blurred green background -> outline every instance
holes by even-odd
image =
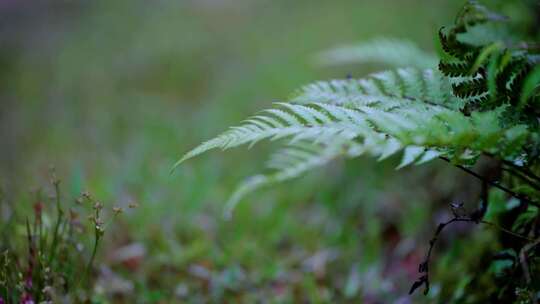
[[[440,257],[430,297],[407,295],[436,223],[447,214],[447,204],[454,199],[452,190],[458,186],[463,197],[475,192],[476,186],[458,172],[437,164],[395,172],[396,158],[379,164],[368,158],[336,163],[295,181],[256,193],[241,202],[230,221],[222,219],[223,203],[241,179],[259,171],[271,145],[209,154],[183,165],[171,175],[170,167],[184,152],[277,100],[283,100],[299,86],[319,79],[357,77],[381,68],[376,66],[321,67],[314,64],[313,55],[334,46],[382,36],[410,39],[427,50],[434,50],[437,28],[450,22],[463,2],[417,0],[341,1],[287,0],[261,1],[231,0],[153,1],[20,1],[0,1],[0,181],[9,201],[20,200],[0,210],[3,220],[32,198],[28,191],[47,182],[49,166],[54,165],[64,187],[66,199],[87,190],[110,206],[126,206],[133,201],[140,205],[107,228],[105,248],[100,252],[97,292],[102,298],[142,302],[289,302],[414,303],[429,300],[445,292],[438,283],[450,281],[458,285],[463,281],[463,264],[476,262],[457,240]],[[491,234],[483,230],[468,239],[467,247],[484,246]],[[459,225],[447,237],[460,239],[469,229]],[[118,258],[118,251],[134,254],[130,263]],[[452,255],[459,255],[461,264],[452,266]],[[453,288],[450,298],[461,290]]]

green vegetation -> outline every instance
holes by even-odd
[[[439,62],[439,70],[413,67],[376,73],[365,78],[316,82],[303,88],[287,103],[278,103],[279,108],[267,110],[190,151],[177,162],[176,166],[188,159],[215,148],[227,149],[247,144],[252,145],[264,139],[276,140],[288,139],[287,147],[272,155],[266,165],[273,172],[251,177],[238,188],[226,206],[228,216],[236,204],[245,194],[265,185],[290,179],[342,156],[353,158],[367,153],[382,160],[404,150],[398,169],[413,164],[422,164],[438,158],[453,164],[481,180],[484,185],[481,206],[467,216],[462,205],[452,205],[454,217],[438,227],[430,247],[427,259],[419,265],[419,271],[423,274],[411,289],[411,293],[421,285],[425,285],[425,294],[429,293],[429,265],[431,251],[439,235],[446,226],[455,222],[471,222],[499,226],[483,220],[489,206],[488,187],[492,186],[519,200],[518,206],[522,208],[515,220],[525,227],[523,235],[501,227],[505,233],[527,242],[521,245],[506,267],[515,276],[522,271],[525,281],[519,284],[519,279],[502,283],[502,289],[485,294],[483,301],[516,301],[515,289],[530,294],[530,301],[536,302],[539,285],[533,284],[531,269],[537,269],[535,250],[540,241],[536,224],[540,202],[538,193],[540,178],[538,171],[539,132],[540,73],[538,46],[514,40],[514,34],[492,27],[492,23],[506,21],[505,17],[490,11],[485,7],[471,0],[459,13],[453,26],[446,32],[444,28],[439,31],[440,43],[447,57]],[[406,44],[379,41],[353,50],[331,52],[329,57],[344,57],[343,53],[356,53],[357,59],[380,61],[402,66],[411,63],[421,67],[432,65],[432,57]],[[464,166],[474,165],[483,154],[503,163],[503,181],[513,179],[510,188],[489,176],[482,176]],[[398,60],[395,50],[403,52],[403,61]],[[531,253],[534,262],[531,266],[527,261]],[[534,213],[524,219],[523,214]],[[391,47],[389,52],[379,51]]]
[[[533,2],[485,1],[490,10],[473,2],[460,11],[462,3],[417,0],[364,2],[281,1],[263,2],[207,1],[149,4],[144,2],[100,1],[89,4],[71,2],[38,10],[14,5],[6,24],[14,30],[0,56],[5,67],[0,75],[6,84],[0,114],[2,199],[0,203],[1,251],[6,253],[1,270],[0,298],[7,303],[18,302],[25,297],[37,300],[108,303],[228,302],[311,303],[434,303],[531,302],[536,295],[538,219],[537,113],[538,91],[537,47],[538,35]],[[127,211],[102,233],[96,216],[72,236],[68,208],[98,212],[94,203],[74,201],[87,191],[103,200],[105,217],[116,215],[111,205]],[[250,149],[183,163],[170,175],[170,170],[179,153],[259,108],[269,108],[187,154],[181,161],[213,148],[228,148],[260,142]],[[262,139],[274,139],[287,145],[271,155],[267,171],[250,179],[234,191],[237,182],[265,161],[267,146]],[[40,198],[29,187],[47,184],[49,164],[54,164],[62,179],[60,196],[53,187],[45,187]],[[244,195],[261,186],[303,175],[301,179]],[[32,287],[26,285],[29,261],[33,260],[32,275]],[[42,222],[32,206],[43,201]],[[320,52],[330,47],[359,40],[364,42]],[[266,102],[294,92],[286,102]],[[314,79],[343,79],[322,81],[293,90]]]
[[[52,185],[54,189],[53,201],[47,201],[41,189],[36,191],[32,217],[25,215],[26,235],[27,241],[22,248],[17,246],[23,245],[4,234],[4,245],[7,249],[3,253],[0,268],[0,295],[5,303],[40,303],[50,301],[54,303],[61,302],[67,297],[78,300],[88,299],[92,297],[93,275],[94,262],[100,241],[104,235],[106,227],[111,224],[113,217],[122,212],[122,208],[114,207],[110,211],[111,218],[106,221],[103,216],[104,205],[87,193],[83,193],[80,198],[74,199],[73,205],[68,208],[61,198],[60,181],[53,175]],[[48,205],[54,206],[54,212],[45,210]],[[20,216],[14,215],[13,220],[20,221]],[[87,239],[91,239],[92,244],[83,244]],[[85,237],[83,233],[89,233],[92,237]],[[54,218],[50,217],[54,213]]]

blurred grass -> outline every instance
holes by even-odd
[[[5,188],[19,191],[11,196],[23,196],[28,187],[42,183],[49,165],[54,164],[72,196],[86,189],[111,204],[125,205],[134,200],[141,206],[113,227],[102,261],[136,286],[131,295],[143,302],[166,301],[185,286],[192,301],[279,298],[286,302],[300,297],[315,302],[338,301],[361,296],[368,304],[370,299],[393,300],[406,294],[429,234],[422,236],[423,223],[431,223],[429,203],[450,193],[445,171],[435,174],[432,167],[394,172],[395,159],[378,165],[362,160],[339,163],[304,178],[248,197],[238,208],[231,222],[221,219],[222,203],[242,178],[259,171],[269,146],[261,145],[250,150],[211,154],[185,164],[170,176],[170,167],[185,151],[274,101],[286,98],[295,88],[314,80],[334,77],[359,76],[375,69],[371,66],[324,69],[313,65],[312,54],[336,45],[382,36],[412,39],[427,50],[432,50],[437,27],[450,22],[460,3],[453,1],[256,1],[207,0],[203,1],[113,1],[42,3],[36,7],[22,4],[5,7],[2,40],[6,46],[0,57],[6,69],[1,72],[3,104],[1,108],[1,180]],[[143,243],[147,251],[140,266],[133,270],[113,263],[107,253],[130,243]],[[196,273],[200,266],[211,273],[207,280]],[[393,265],[396,256],[404,265]],[[442,193],[427,193],[434,188]]]

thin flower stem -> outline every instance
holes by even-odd
[[[100,236],[98,233],[97,229],[96,229],[94,242],[91,256],[85,268],[84,273],[75,285],[75,286],[74,290],[78,288],[81,284],[82,283],[87,284],[89,281],[91,273],[92,268],[97,254],[97,250],[99,246]]]
[[[92,254],[88,263],[86,267],[85,275],[87,282],[89,279],[90,273],[93,266],[94,261],[97,253],[97,249],[99,245],[100,236],[96,235],[93,248]]]
[[[56,249],[58,241],[59,235],[60,226],[62,222],[63,216],[63,211],[61,207],[60,196],[60,186],[59,188],[60,180],[56,180],[52,183],[54,183],[56,198],[57,219],[54,230],[53,236],[53,240],[51,244],[50,254],[48,262],[49,266],[51,264],[54,258],[56,253]]]

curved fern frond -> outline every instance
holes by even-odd
[[[466,80],[452,86],[454,94],[462,98],[466,98],[480,95],[486,93],[488,89],[486,80],[480,77],[481,78],[477,78]]]
[[[361,79],[352,79],[321,81],[304,86],[292,96],[291,102],[303,104],[316,103],[328,103],[350,107],[369,106],[387,109],[404,105],[414,101],[442,106],[451,109],[458,109],[464,104],[463,100],[452,95],[450,91],[452,83],[436,70],[431,69],[421,70],[409,68],[376,73]]]
[[[472,67],[470,62],[462,61],[454,61],[450,62],[446,61],[441,61],[438,66],[440,71],[445,75],[451,77],[453,77],[468,76],[470,71]]]
[[[529,99],[539,101],[537,96],[540,96],[540,66],[536,66],[534,69],[527,77],[524,81],[519,106],[522,107],[526,105]],[[536,94],[536,100],[535,96]]]
[[[468,43],[462,42],[457,38],[457,31],[458,27],[455,27],[450,30],[448,34],[444,33],[445,28],[444,27],[439,30],[439,38],[441,45],[442,49],[448,54],[455,58],[459,59],[464,60],[472,54],[478,51],[478,47]]]
[[[267,166],[270,172],[266,174],[259,174],[245,179],[235,190],[226,203],[224,213],[226,218],[230,218],[234,209],[241,200],[248,194],[268,185],[283,182],[298,177],[311,170],[317,167],[321,167],[341,156],[349,158],[356,157],[366,153],[379,156],[378,162],[402,150],[402,146],[395,140],[386,136],[382,136],[372,133],[373,137],[367,137],[363,144],[349,141],[344,138],[334,138],[330,141],[323,144],[312,144],[304,142],[290,145],[278,151],[272,155],[267,163]],[[409,146],[405,148],[400,165],[395,169],[400,169],[411,164],[415,163],[419,165],[430,161],[438,157],[441,153],[434,150],[428,150],[419,146]]]
[[[439,72],[433,69],[421,70],[409,68],[376,73],[362,79],[335,80],[310,84],[301,89],[289,103],[276,103],[276,107],[263,111],[215,138],[200,145],[183,156],[175,166],[188,159],[215,148],[226,149],[246,144],[251,146],[262,140],[288,139],[290,146],[274,155],[269,163],[272,173],[254,176],[241,185],[229,200],[227,210],[231,210],[245,194],[265,185],[295,177],[312,168],[323,165],[338,156],[355,157],[368,154],[382,160],[401,151],[405,151],[398,169],[416,163],[425,163],[442,155],[458,163],[468,163],[484,151],[504,157],[521,152],[520,147],[530,134],[526,126],[515,124],[501,124],[501,116],[508,111],[508,105],[498,106],[482,112],[475,111],[466,115],[462,112],[463,105],[483,101],[485,85],[484,78],[463,77],[455,79],[446,78]],[[462,98],[453,95],[453,89],[459,93],[463,91]],[[472,97],[467,92],[479,92]],[[306,144],[313,147],[306,149]]]
[[[354,64],[357,63],[377,63],[386,65],[392,67],[414,67],[422,69],[436,67],[438,60],[435,55],[420,49],[413,43],[407,40],[391,38],[380,38],[354,45],[349,45],[338,47],[322,53],[318,55],[316,59],[320,64],[329,65]]]
[[[266,166],[272,171],[266,174],[259,174],[248,178],[238,186],[228,200],[225,205],[224,213],[226,218],[230,218],[234,209],[241,199],[250,193],[265,186],[295,178],[314,168],[323,166],[341,155],[347,155],[347,149],[353,150],[348,142],[341,139],[335,139],[331,144],[321,145],[323,144],[311,145],[304,143],[295,144],[278,151],[271,156]]]
[[[288,137],[294,142],[302,140],[323,141],[338,135],[347,138],[353,138],[369,129],[364,119],[358,119],[361,113],[348,109],[339,109],[333,108],[331,113],[322,104],[317,108],[315,104],[309,106],[285,103],[276,103],[280,108],[266,110],[261,114],[246,120],[243,125],[231,128],[223,134],[200,145],[186,154],[175,164],[173,168],[188,159],[212,149],[227,149],[246,144],[252,145],[263,139],[275,140]]]

